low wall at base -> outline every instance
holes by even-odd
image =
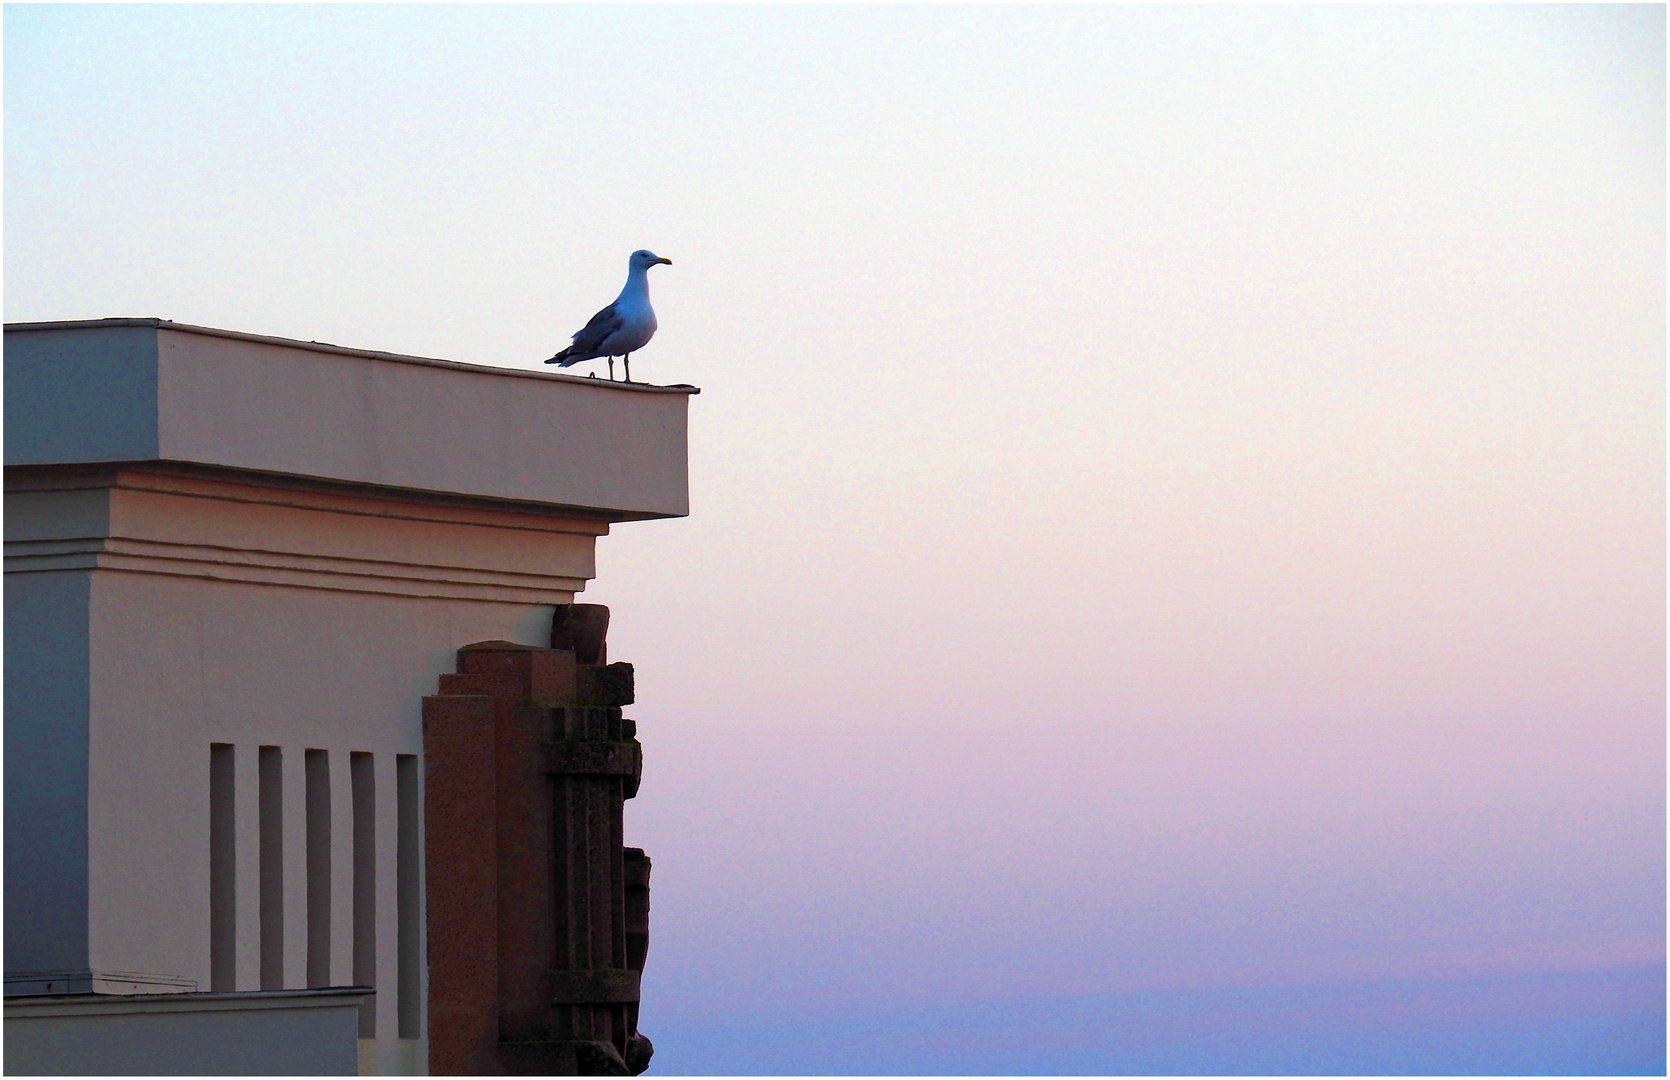
[[[4,1072],[9,1075],[356,1075],[360,1069],[357,1039],[359,1003],[374,992],[362,987],[212,994],[86,995],[8,999],[4,1011]]]

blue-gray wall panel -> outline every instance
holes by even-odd
[[[4,353],[5,463],[9,465],[78,462],[153,460],[158,456],[157,328],[142,326],[6,332]]]
[[[90,571],[67,572],[6,574],[4,633],[5,734],[4,742],[5,880],[5,973],[86,970],[89,966],[88,940],[89,636]]]

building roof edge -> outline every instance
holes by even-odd
[[[447,368],[489,375],[572,382],[590,386],[640,393],[667,393],[693,396],[700,393],[700,388],[687,384],[659,385],[633,382],[629,383],[526,369],[477,364],[348,347],[315,341],[308,341],[186,324],[158,318],[107,318],[103,319],[5,323],[4,329],[6,333],[80,329],[145,327],[301,349],[318,352],[403,363]]]

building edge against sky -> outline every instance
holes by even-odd
[[[420,706],[463,644],[493,639],[545,645],[553,606],[571,602],[595,573],[594,546],[613,523],[687,514],[687,387],[657,387],[420,359],[133,318],[6,327],[6,994],[13,1003],[46,995],[271,992],[356,985],[376,988],[358,1018],[362,1071],[425,1072]]]

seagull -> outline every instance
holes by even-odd
[[[626,381],[630,382],[629,355],[649,343],[657,328],[657,321],[649,300],[647,284],[647,269],[656,264],[671,264],[672,260],[661,257],[648,250],[638,250],[629,256],[629,272],[626,284],[614,302],[595,314],[583,328],[572,336],[572,344],[545,362],[567,367],[586,360],[607,356],[609,361],[610,379],[614,379],[613,357],[623,356]]]

